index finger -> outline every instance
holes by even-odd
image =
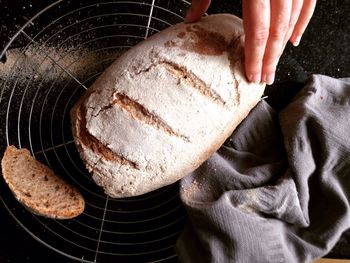
[[[198,21],[207,10],[211,2],[211,0],[192,0],[191,6],[187,13],[184,21],[188,23]]]
[[[243,22],[245,34],[245,69],[248,80],[256,83],[260,83],[261,77],[262,63],[269,33],[270,21],[270,0],[243,0]]]

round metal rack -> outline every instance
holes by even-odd
[[[175,242],[183,227],[186,215],[178,195],[178,183],[138,197],[121,199],[113,199],[106,196],[100,188],[95,185],[80,159],[73,140],[70,125],[69,110],[89,86],[122,52],[155,33],[175,23],[183,21],[184,14],[189,5],[188,1],[155,0],[133,1],[78,1],[60,0],[46,7],[29,20],[13,37],[3,52],[7,56],[6,69],[0,74],[5,81],[0,83],[0,109],[5,117],[2,121],[6,136],[6,144],[28,148],[36,158],[49,166],[58,174],[81,191],[86,201],[86,208],[83,214],[73,220],[56,220],[40,217],[30,213],[16,201],[3,181],[0,184],[0,198],[5,206],[18,223],[34,238],[59,253],[82,262],[155,262],[176,261]],[[17,41],[22,43],[18,48]]]

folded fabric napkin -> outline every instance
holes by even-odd
[[[229,140],[197,170],[182,179],[180,186],[180,195],[188,213],[189,221],[179,238],[176,247],[181,262],[309,262],[328,253],[344,231],[350,228],[350,79],[335,79],[320,75],[315,75],[282,112],[276,113],[265,101],[261,101],[236,130]]]

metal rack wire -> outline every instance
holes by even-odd
[[[6,47],[0,57],[8,51],[20,36],[26,40],[28,44],[17,50],[5,80],[0,87],[0,109],[4,114],[3,125],[6,135],[6,143],[28,148],[36,158],[47,164],[58,174],[78,188],[86,199],[86,208],[83,214],[75,219],[64,221],[43,218],[32,214],[23,208],[14,198],[2,180],[0,184],[0,199],[13,217],[29,234],[42,243],[59,253],[82,262],[117,262],[115,261],[147,262],[176,261],[174,248],[177,237],[183,226],[185,218],[185,212],[178,197],[178,184],[172,185],[142,196],[123,199],[113,199],[106,196],[100,188],[95,185],[83,165],[76,150],[70,128],[69,110],[81,95],[98,76],[118,55],[147,37],[172,24],[183,21],[184,12],[190,4],[186,1],[163,1],[159,0],[133,1],[79,1],[59,0],[43,9],[18,30]],[[30,66],[27,61],[35,61]]]

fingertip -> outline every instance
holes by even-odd
[[[194,12],[192,6],[187,12],[186,17],[185,15],[184,22],[186,23],[190,23],[195,21],[194,18]]]
[[[185,23],[191,23],[196,22],[200,20],[202,16],[203,15],[195,12],[196,11],[191,11],[191,9],[190,9],[184,20]]]
[[[267,74],[266,79],[266,84],[268,85],[272,85],[274,82],[275,77],[275,73],[269,73],[271,74]]]
[[[275,73],[272,73],[268,74],[263,74],[261,79],[261,83],[265,83],[267,85],[272,85],[274,83],[275,77]]]
[[[295,45],[295,47],[299,46],[301,40],[301,36],[298,36],[294,38],[295,39],[291,41],[294,47]]]
[[[258,84],[261,82],[261,73],[256,73],[254,74],[248,74],[248,80],[253,83]]]
[[[203,15],[207,10],[211,2],[210,0],[192,0],[192,3],[184,19],[185,23],[190,23],[195,22],[200,20]]]

